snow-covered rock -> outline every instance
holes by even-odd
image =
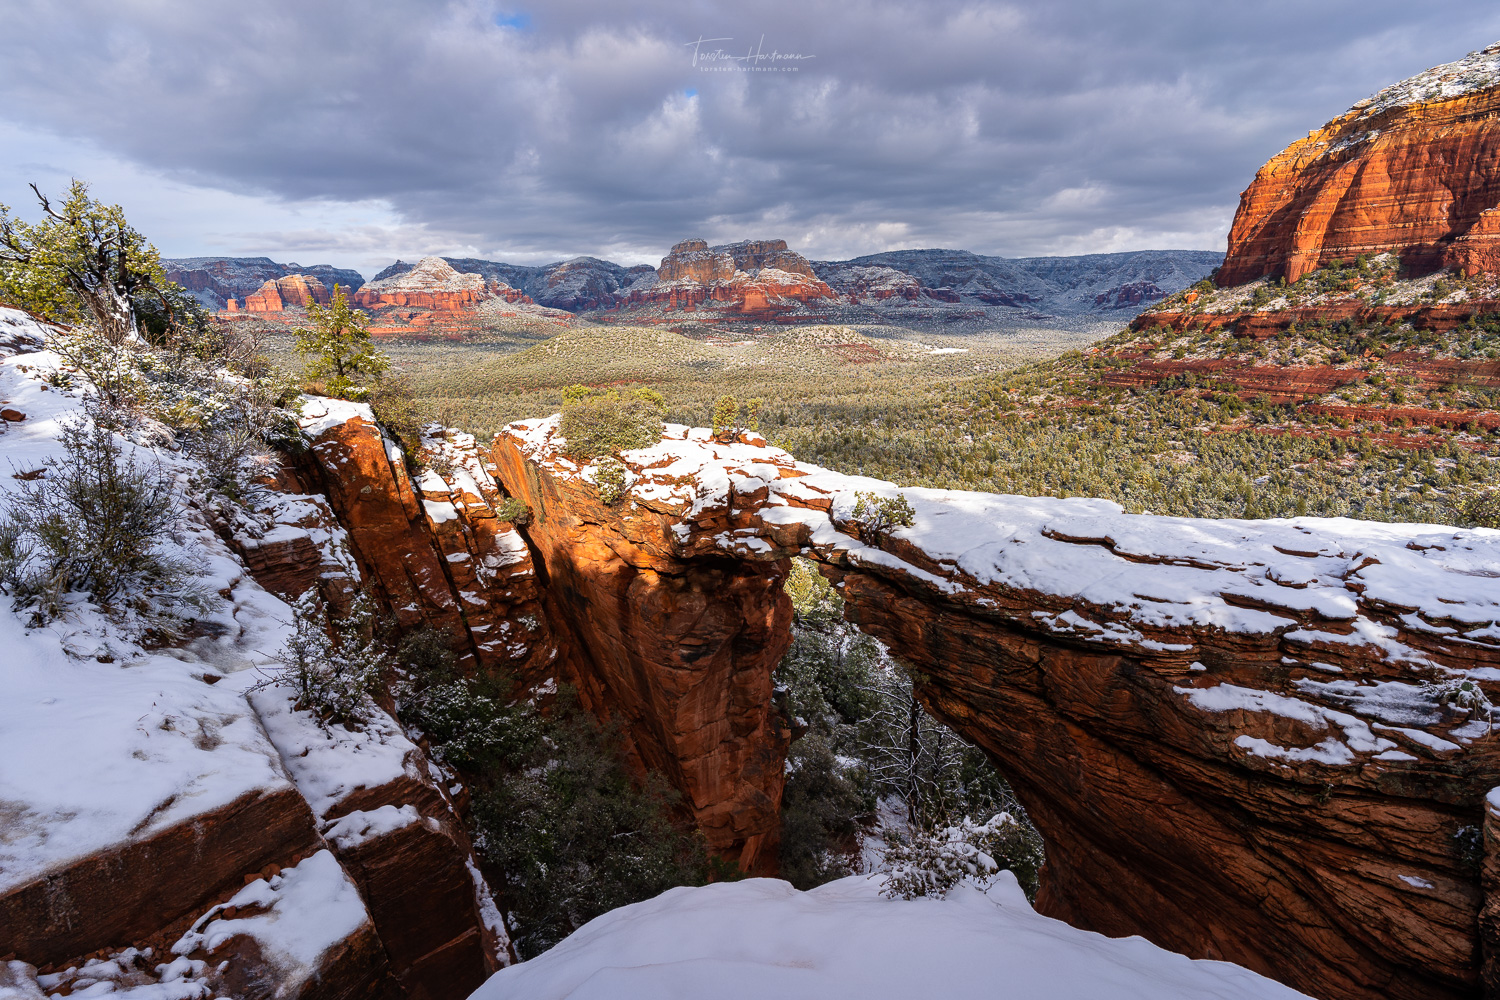
[[[983,1000],[1005,997],[1045,1000],[1290,1000],[1304,995],[1229,963],[1189,960],[1137,938],[1110,939],[1034,913],[1008,872],[988,894],[961,886],[944,899],[892,900],[881,897],[877,881],[856,875],[802,893],[780,880],[760,879],[670,890],[657,898],[605,913],[538,958],[496,973],[471,1000],[655,1000],[712,996],[718,1000],[908,1000],[918,997]]]

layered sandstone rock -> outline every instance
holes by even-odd
[[[503,497],[470,435],[436,433],[423,447],[448,470],[445,476],[428,470],[415,485],[408,474],[402,449],[383,435],[367,405],[317,398],[305,403],[302,424],[318,485],[345,532],[349,551],[379,598],[403,630],[425,625],[447,632],[466,667],[515,673],[524,680],[542,680],[554,653],[538,599],[537,583],[528,548],[512,523],[498,519],[497,508]]]
[[[700,307],[733,316],[768,320],[781,314],[806,312],[808,305],[835,303],[837,294],[815,274],[810,263],[801,255],[788,249],[785,240],[748,241],[713,247],[699,238],[676,243],[657,271],[657,282],[632,290],[623,302],[627,306],[653,306],[671,310],[696,310]]]
[[[498,297],[511,302],[531,302],[524,294],[499,281],[488,281],[480,274],[460,273],[440,257],[424,257],[412,268],[366,284],[356,293],[354,300],[357,305],[372,309],[395,306],[452,312],[459,312],[489,298]]]
[[[1500,269],[1500,120],[1500,48],[1498,44],[1385,89],[1281,152],[1264,166],[1244,194],[1229,237],[1227,256],[1217,278],[1221,286],[1236,285],[1267,275],[1292,281],[1324,264],[1360,255],[1394,251],[1413,274],[1454,266],[1471,274]]]
[[[365,280],[358,271],[326,265],[281,264],[264,257],[254,258],[202,257],[161,260],[166,279],[183,286],[210,309],[228,309],[228,300],[236,300],[236,308],[242,308],[244,299],[259,290],[266,282],[296,274],[301,274],[316,278],[328,289],[341,284],[347,291],[359,288]]]
[[[228,312],[276,313],[292,307],[304,309],[310,304],[328,305],[332,299],[331,293],[316,276],[295,274],[284,277],[268,280],[255,292],[246,297],[242,306],[233,299],[229,299],[226,307]]]
[[[1496,955],[1500,941],[1481,932],[1480,839],[1485,797],[1500,770],[1500,743],[1480,710],[1441,704],[1427,680],[1485,684],[1500,661],[1500,590],[1488,573],[1500,554],[1494,533],[1315,519],[1285,522],[1208,521],[1124,515],[1115,504],[907,489],[916,514],[913,527],[875,534],[852,515],[857,490],[892,495],[890,484],[827,473],[754,443],[721,444],[673,424],[659,447],[625,454],[631,493],[617,508],[601,508],[582,472],[557,454],[555,419],[514,424],[495,443],[504,482],[535,497],[548,522],[531,530],[547,572],[559,565],[559,612],[578,622],[610,622],[595,634],[610,663],[588,663],[607,696],[635,706],[643,732],[672,707],[650,665],[681,632],[622,628],[615,621],[673,622],[658,600],[661,570],[697,566],[717,554],[734,579],[717,612],[742,621],[751,566],[775,582],[787,555],[808,553],[842,586],[848,616],[917,668],[923,704],[990,753],[1047,839],[1048,859],[1039,909],[1112,936],[1137,933],[1192,956],[1229,959],[1325,998],[1478,996],[1482,955]]]
[[[584,706],[601,717],[620,720],[639,764],[664,776],[677,787],[713,851],[753,873],[774,873],[789,727],[773,704],[771,673],[790,641],[791,604],[781,587],[786,563],[750,564],[726,558],[712,540],[743,525],[732,498],[685,513],[680,505],[648,498],[619,508],[604,504],[573,462],[550,446],[555,420],[542,433],[500,434],[493,448],[498,477],[510,493],[524,500],[535,513],[525,532],[538,556],[547,616],[557,632],[562,676],[577,687]],[[665,466],[671,458],[664,452],[656,458]]]
[[[482,915],[495,909],[446,784],[453,779],[435,766],[384,711],[373,709],[359,729],[318,725],[308,713],[296,710],[289,692],[280,688],[253,693],[250,700],[297,787],[312,809],[322,835],[344,871],[358,888],[394,977],[411,997],[465,996],[511,957],[503,925],[487,925]]]

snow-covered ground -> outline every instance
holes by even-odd
[[[987,893],[962,885],[943,899],[892,900],[882,897],[878,880],[856,875],[802,893],[781,880],[757,879],[676,890],[599,916],[542,956],[497,973],[473,994],[473,1000],[729,1000],[910,1000],[929,996],[951,1000],[1290,1000],[1304,995],[1230,963],[1190,960],[1137,938],[1110,939],[1034,913],[1011,875],[1005,873]]]
[[[231,803],[249,792],[269,793],[290,786],[277,753],[246,703],[243,689],[264,676],[254,668],[270,664],[289,630],[290,609],[254,582],[222,540],[206,525],[186,515],[171,554],[196,566],[203,589],[227,595],[215,610],[200,615],[197,637],[180,648],[150,650],[92,606],[76,600],[69,615],[36,627],[0,597],[0,819],[0,892],[15,887],[84,855],[137,839]],[[80,396],[48,385],[42,376],[58,367],[59,358],[44,351],[0,359],[0,402],[25,414],[25,420],[0,423],[0,495],[19,487],[16,475],[38,471],[61,452],[58,436],[63,423],[83,416]],[[122,446],[145,462],[162,461],[171,472],[188,468],[180,456],[159,455],[126,442]],[[0,309],[0,320],[18,329],[25,314]]]

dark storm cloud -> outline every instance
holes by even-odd
[[[1007,255],[1220,244],[1240,191],[1266,157],[1385,84],[1500,39],[1500,12],[1482,2],[1128,3],[1080,0],[1024,5],[929,2],[647,3],[225,3],[79,0],[65,4],[0,0],[6,29],[0,40],[0,118],[92,141],[117,156],[189,182],[279,199],[384,200],[408,222],[489,255],[658,254],[679,237],[783,236],[816,256],[846,255],[902,246],[957,246]],[[723,61],[692,63],[693,39],[731,39],[698,48],[797,54],[796,72],[722,72]],[[268,240],[316,245],[315,232]]]

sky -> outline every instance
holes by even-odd
[[[1491,0],[1238,0],[1053,0],[1028,4],[870,0],[743,2],[337,0],[0,0],[0,200],[24,218],[36,217],[29,181],[55,192],[79,176],[170,256],[231,255],[355,267],[368,276],[395,259],[437,254],[536,264],[581,255],[653,265],[680,239],[781,238],[812,259],[840,259],[892,249],[944,247],[1012,257],[1148,249],[1222,249],[1241,192],[1268,157],[1385,85],[1500,40],[1500,7]]]

